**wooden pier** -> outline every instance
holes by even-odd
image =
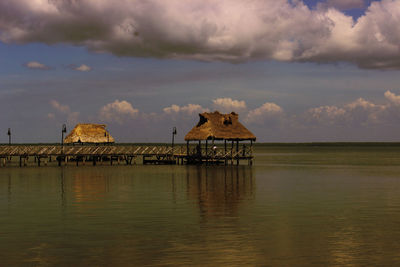
[[[16,165],[21,167],[34,165],[41,166],[50,164],[50,162],[57,162],[58,166],[74,164],[77,166],[89,164],[96,165],[98,164],[103,165],[124,164],[129,165],[136,164],[138,158],[141,158],[143,164],[179,164],[234,165],[239,165],[241,161],[251,165],[253,161],[252,147],[234,148],[228,150],[224,147],[217,146],[210,150],[202,149],[197,146],[177,145],[173,147],[169,146],[155,145],[50,145],[0,145],[0,166]]]

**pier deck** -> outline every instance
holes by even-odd
[[[253,158],[251,149],[242,149],[237,151],[233,149],[227,151],[222,148],[206,151],[200,154],[192,147],[178,145],[173,147],[169,146],[155,145],[63,145],[0,145],[0,166],[10,165],[14,158],[19,158],[19,166],[26,166],[28,162],[29,158],[33,158],[35,163],[40,166],[49,162],[56,160],[60,166],[69,162],[73,162],[77,165],[90,162],[94,165],[99,162],[108,161],[111,165],[115,162],[120,163],[120,161],[124,162],[128,165],[136,163],[135,159],[142,156],[143,164],[233,164],[239,165],[240,161],[246,160],[251,165]]]

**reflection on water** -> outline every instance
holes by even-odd
[[[8,211],[2,209],[1,223],[4,240],[0,245],[0,256],[8,255],[6,263],[17,263],[39,265],[91,265],[102,264],[105,260],[111,265],[126,265],[133,262],[137,265],[186,265],[190,263],[201,265],[207,265],[204,261],[205,254],[214,264],[232,261],[252,262],[254,245],[247,241],[243,233],[236,227],[240,219],[240,207],[253,200],[255,184],[251,168],[246,166],[238,168],[234,167],[203,167],[161,166],[157,169],[139,165],[137,168],[122,167],[112,168],[47,168],[45,172],[40,168],[22,169],[9,169],[6,176],[0,174],[0,187],[7,190]]]
[[[254,193],[253,188],[254,180],[253,182],[252,168],[245,166],[238,167],[211,167],[207,168],[199,167],[192,168],[192,170],[187,172],[187,190],[189,198],[197,200],[200,211],[200,216],[205,219],[208,217],[217,216],[238,216],[238,207],[242,202],[253,198]]]
[[[391,163],[399,160],[400,153],[393,151],[380,158],[377,165],[371,167],[362,163],[358,164],[351,153],[347,156],[352,164],[345,166],[346,151],[309,152],[305,157],[303,151],[294,150],[268,154],[268,161],[260,162],[263,158],[259,156],[256,166],[112,166],[69,166],[61,168],[3,168],[0,172],[0,265],[9,266],[186,266],[313,266],[393,266],[400,262],[400,182],[399,177],[400,167]],[[357,151],[357,157],[361,159],[377,157],[373,151]],[[329,159],[323,158],[324,153],[329,153]],[[335,152],[339,159],[335,165]]]

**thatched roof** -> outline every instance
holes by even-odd
[[[64,143],[109,143],[107,142],[113,143],[115,142],[114,138],[110,135],[106,129],[106,125],[102,124],[77,124],[73,130],[64,138]]]
[[[198,123],[185,137],[185,141],[202,140],[212,139],[219,140],[256,140],[256,137],[244,126],[239,122],[238,118],[238,114],[233,112],[229,114],[222,114],[216,111],[212,113],[205,112],[200,114],[199,113],[200,119]]]

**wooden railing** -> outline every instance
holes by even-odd
[[[214,146],[205,150],[205,147],[191,146],[177,145],[173,147],[160,145],[97,145],[78,145],[74,146],[68,145],[63,146],[59,145],[0,145],[0,157],[5,166],[6,161],[11,162],[13,157],[19,157],[20,166],[24,165],[29,157],[34,157],[40,167],[41,158],[46,162],[48,157],[51,162],[51,157],[56,157],[60,165],[62,160],[66,162],[70,160],[75,161],[78,166],[79,161],[92,160],[94,165],[96,161],[101,160],[105,157],[105,160],[109,160],[112,164],[113,160],[125,160],[127,164],[131,164],[132,160],[139,156],[143,156],[143,163],[168,164],[173,164],[177,162],[184,165],[184,162],[197,164],[205,162],[211,162],[217,164],[231,160],[239,164],[239,160],[248,160],[250,165],[252,161],[252,146],[231,147],[227,148],[220,146]]]
[[[186,149],[182,146],[176,146],[173,148],[170,146],[133,146],[129,145],[125,146],[120,145],[116,146],[109,145],[95,146],[76,146],[46,145],[4,145],[0,147],[0,156],[4,157],[9,156],[54,156],[63,155],[67,156],[88,155],[105,155],[103,156],[120,155],[150,156],[157,155],[186,155]]]

